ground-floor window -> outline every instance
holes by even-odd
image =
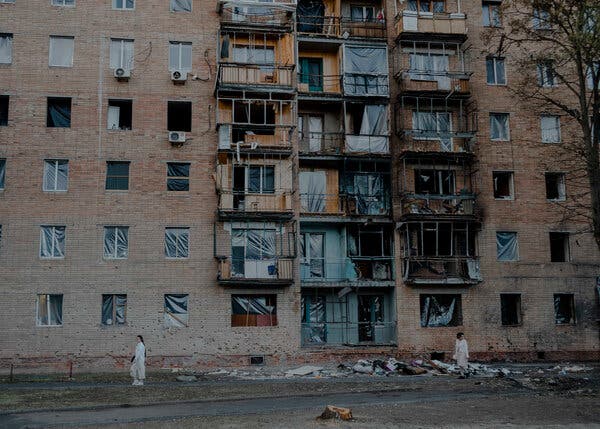
[[[277,316],[276,295],[232,295],[231,301],[232,305],[231,327],[250,326],[278,326]]]
[[[127,295],[121,294],[102,294],[102,325],[123,325],[126,321],[126,317]]]
[[[188,325],[188,294],[164,294],[164,323],[166,327],[184,327]]]
[[[63,294],[39,294],[37,297],[37,326],[61,326],[63,323]]]
[[[461,295],[457,294],[420,294],[420,305],[421,327],[434,327],[457,326],[462,325],[462,310]]]

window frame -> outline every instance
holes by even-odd
[[[175,0],[169,0],[169,12],[174,13],[192,13],[193,11],[193,0],[190,0],[190,9],[189,11],[185,10],[174,10],[173,7],[173,1]]]
[[[536,63],[537,78],[538,86],[541,88],[554,88],[558,86],[557,76],[555,72],[554,61],[552,60],[544,60]]]
[[[170,260],[186,260],[190,259],[190,227],[180,226],[172,226],[168,227],[165,227],[164,234],[164,253],[165,259]],[[175,242],[175,256],[169,256],[167,252],[167,234],[169,230],[172,234],[176,231]],[[187,234],[187,256],[177,256],[178,252],[177,246],[180,241],[180,235]]]
[[[486,56],[486,81],[487,85],[492,86],[508,86],[507,79],[505,57],[493,56]],[[497,69],[499,63],[501,63],[504,77],[504,82],[500,83],[498,81],[498,67]],[[487,69],[488,61],[492,61],[493,77],[493,82],[490,82],[489,77],[491,77],[487,74],[488,68]]]
[[[504,263],[519,262],[521,257],[520,252],[519,245],[518,232],[515,231],[499,230],[495,232],[496,242],[496,261],[499,262]],[[516,258],[514,259],[499,259],[498,248],[498,244],[497,242],[499,233],[508,234],[512,234],[515,236],[516,242]]]
[[[129,253],[129,226],[117,225],[104,225],[103,228],[103,238],[102,242],[103,246],[103,259],[110,260],[124,260],[128,259]],[[106,235],[109,229],[114,229],[114,251],[112,255],[107,255],[106,248],[104,244],[106,240]],[[124,256],[119,256],[118,251],[118,240],[117,229],[125,231],[124,235],[126,238],[126,247]]]
[[[6,163],[6,158],[0,158],[0,192],[1,192],[5,190],[6,182],[6,167],[7,161]]]
[[[9,61],[7,62],[0,62],[0,65],[9,65],[13,64],[13,51],[14,33],[6,33],[0,32],[0,38],[5,38],[10,40],[9,45]]]
[[[135,46],[135,39],[121,38],[115,38],[111,37],[109,45],[109,69],[115,70],[121,68],[128,70],[134,70]],[[113,46],[113,42],[119,42],[118,53],[119,51],[119,64],[114,67],[112,66],[111,61]],[[131,43],[131,58],[128,65],[124,65],[124,54],[127,49],[124,49],[125,43]]]
[[[64,325],[63,314],[64,313],[62,310],[64,306],[64,294],[49,294],[44,293],[40,294],[36,294],[36,312],[35,316],[36,320],[36,327],[61,327]],[[51,297],[60,296],[62,301],[61,308],[61,312],[60,316],[61,322],[60,324],[50,324],[51,316],[50,305]],[[48,319],[48,324],[43,324],[39,323],[40,321],[40,296],[46,296],[46,308]]]
[[[70,7],[74,8],[76,5],[76,0],[72,0],[72,2],[72,4],[66,4],[67,1],[71,1],[71,0],[51,0],[50,2],[52,6],[63,7]]]
[[[501,326],[506,327],[518,327],[523,325],[522,297],[522,293],[509,292],[505,293],[500,293],[500,305],[501,317],[500,315],[501,322]],[[516,303],[517,307],[517,315],[518,323],[514,324],[504,323],[503,314],[502,310],[504,306],[503,297],[518,297],[518,302]]]
[[[116,3],[120,0],[112,0],[111,4],[112,8],[112,10],[135,10],[135,0],[131,0],[133,1],[133,7],[131,8],[127,8],[126,5],[127,0],[122,0],[123,7],[120,8],[116,6]]]
[[[110,327],[115,326],[115,327],[127,325],[127,294],[113,294],[110,293],[106,294],[101,294],[101,326],[106,327]],[[110,324],[104,323],[102,310],[104,303],[105,297],[112,297],[112,319],[114,322]],[[116,311],[117,307],[123,307],[123,315],[124,323],[117,323]],[[125,305],[117,305],[116,301],[118,297],[124,297],[125,301]]]
[[[502,112],[489,112],[489,117],[490,137],[490,141],[507,142],[511,141],[510,118],[510,113]],[[492,118],[496,116],[503,116],[507,118],[506,125],[506,135],[507,133],[506,139],[502,138],[492,138]]]
[[[267,294],[252,293],[248,294],[238,293],[234,293],[230,295],[231,309],[231,328],[246,328],[250,327],[266,328],[279,327],[277,312],[277,294],[273,294],[265,293]],[[258,317],[250,318],[250,316],[267,316],[262,314],[255,314],[250,312],[250,300],[255,300],[260,298],[265,298],[265,305],[270,306],[272,303],[273,310],[268,316],[271,322],[271,325],[260,325],[258,322]],[[234,313],[234,297],[248,300],[248,306],[246,313]],[[246,316],[246,324],[234,324],[234,316]],[[255,324],[248,324],[252,318]]]
[[[163,326],[170,328],[185,328],[189,327],[189,315],[190,295],[187,293],[163,293]],[[179,314],[185,314],[185,321],[173,316],[174,313],[169,312],[167,309],[167,296],[185,296],[186,300],[185,305],[186,303],[185,313],[176,313]],[[167,314],[172,318],[178,321],[182,326],[167,325]]]
[[[40,228],[39,258],[44,260],[55,259],[65,259],[66,255],[66,225],[41,225]],[[52,228],[52,239],[51,256],[46,256],[42,255],[42,245],[44,238],[44,228]],[[58,228],[62,228],[64,233],[62,255],[58,256],[55,256],[55,249],[56,251],[58,241],[56,232]]]
[[[550,263],[567,263],[571,262],[571,248],[570,239],[571,233],[564,231],[549,231],[548,236],[550,248]],[[561,242],[563,249],[563,260],[553,260],[552,247],[553,235],[561,238]]]
[[[109,98],[107,102],[107,109],[106,113],[107,119],[107,125],[106,129],[109,131],[131,131],[133,128],[133,99],[113,98]],[[119,125],[115,128],[109,128],[109,113],[111,107],[119,107]],[[130,117],[130,125],[128,129],[126,126],[120,126],[124,114],[123,111],[123,106],[129,105]]]
[[[497,0],[482,0],[482,26],[488,28],[502,28],[502,18],[500,9],[501,1]],[[495,8],[496,13],[495,17],[492,12]],[[493,19],[497,16],[497,26],[496,23]],[[487,25],[486,22],[486,17],[487,19]]]
[[[514,171],[508,170],[493,170],[492,173],[493,186],[493,190],[494,200],[501,201],[514,200],[515,198],[514,175]],[[509,175],[509,195],[506,197],[496,197],[497,184],[496,179],[496,174],[505,174]]]
[[[0,94],[0,127],[5,127],[9,125],[9,119],[10,99],[10,95],[6,94]],[[5,115],[4,120],[5,118],[5,122],[1,119],[3,119],[2,112],[2,106],[6,107]]]
[[[74,42],[75,36],[53,35],[49,35],[49,54],[48,63],[49,67],[66,68],[72,68],[74,63],[74,50],[75,46]],[[72,40],[72,48],[70,54],[70,62],[68,65],[62,64],[53,64],[52,61],[54,50],[57,48],[53,48],[53,41],[58,39],[67,40]]]
[[[192,71],[193,67],[193,42],[175,41],[169,41],[169,58],[168,56],[169,71],[183,71],[188,73]],[[182,67],[182,55],[184,46],[189,46],[190,52],[190,62],[189,67]],[[171,47],[177,45],[178,59],[178,66],[174,68],[171,67]]]
[[[191,162],[184,162],[174,161],[172,162],[167,162],[166,164],[167,170],[166,174],[167,186],[167,190],[170,194],[172,192],[178,193],[189,192],[190,188],[190,178]],[[169,176],[169,166],[174,164],[177,165],[186,165],[188,169],[187,176]],[[173,180],[182,181],[187,181],[187,189],[183,190],[169,189],[169,181]]]
[[[68,192],[69,167],[69,159],[44,159],[43,180],[42,188],[44,192]],[[67,165],[66,169],[67,173],[66,180],[66,185],[65,189],[58,189],[58,168],[61,162]],[[46,176],[47,168],[50,164],[50,162],[53,162],[54,176],[54,184],[53,188],[47,188]]]
[[[46,97],[46,128],[68,128],[68,129],[72,128],[73,106],[73,97],[64,97],[58,96],[56,97]],[[50,125],[51,114],[50,113],[50,106],[51,102],[56,103],[62,104],[68,102],[69,114],[68,121],[68,125],[64,126],[57,125],[52,119],[53,125]]]
[[[105,187],[105,191],[129,191],[130,187],[130,171],[131,161],[106,161],[106,174]],[[108,188],[108,182],[109,178],[124,178],[127,177],[127,186],[125,189],[117,188]],[[109,166],[117,164],[127,164],[128,168],[127,171],[127,175],[114,175],[116,174],[109,175]]]
[[[542,114],[540,117],[540,126],[541,142],[545,144],[558,144],[562,143],[562,137],[561,126],[560,115],[546,114]],[[555,122],[556,127],[555,128],[557,135],[557,140],[544,140],[544,131],[543,122],[545,118],[552,118]]]
[[[575,300],[575,293],[554,293],[553,296],[554,312],[554,316],[555,326],[572,326],[577,325],[576,309]],[[556,298],[559,296],[570,296],[570,302],[572,321],[564,323],[560,323],[556,320],[558,315],[556,310]]]
[[[567,197],[566,186],[566,172],[545,171],[544,174],[546,189],[546,200],[550,202],[554,202],[565,201]],[[560,178],[557,182],[557,194],[560,196],[557,198],[548,198],[548,176],[553,175]],[[560,188],[562,184],[562,197]]]

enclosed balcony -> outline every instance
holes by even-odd
[[[256,89],[260,87],[273,91],[291,91],[295,86],[295,69],[294,40],[291,34],[251,33],[240,31],[226,31],[222,30],[220,36],[220,44],[217,80],[217,89],[245,89]]]
[[[293,27],[293,13],[295,9],[295,1],[279,1],[275,2],[245,1],[238,0],[230,1],[225,1],[221,0],[219,4],[220,19],[221,27],[229,27],[237,29],[244,28],[250,29],[254,28],[259,29],[263,29],[267,28],[271,31],[292,31]]]
[[[393,289],[380,289],[366,288],[359,291],[354,291],[349,288],[339,289],[308,289],[303,289],[301,303],[302,319],[301,330],[302,347],[313,347],[375,345],[392,345],[396,343],[396,327]]]
[[[403,41],[394,51],[394,63],[395,76],[399,83],[401,92],[405,94],[423,95],[441,93],[450,97],[467,97],[470,93],[470,77],[472,73],[467,68],[468,64],[467,55],[461,43],[437,42],[425,41],[421,42],[415,40],[411,41]]]
[[[238,222],[216,223],[214,236],[215,256],[218,262],[218,269],[217,278],[220,284],[232,286],[244,286],[277,287],[291,285],[294,279],[295,239],[294,224],[290,222]]]
[[[343,85],[344,95],[348,96],[365,97],[389,97],[389,83],[388,54],[386,45],[366,47],[345,45],[344,46]]]
[[[439,285],[450,284],[454,285],[459,284],[467,285],[479,283],[482,279],[479,266],[479,260],[476,255],[475,246],[476,223],[472,222],[448,221],[412,221],[401,224],[400,235],[402,242],[403,279],[405,283],[417,285],[422,284]]]
[[[341,96],[342,92],[342,79],[340,65],[341,48],[336,45],[333,46],[323,45],[311,42],[300,42],[298,47],[299,51],[298,55],[299,59],[298,76],[298,91],[301,97],[330,97]]]
[[[237,154],[233,154],[230,158],[220,157],[217,167],[216,178],[216,185],[218,196],[218,209],[220,218],[231,219],[249,219],[253,218],[288,219],[293,218],[292,167],[290,159],[263,158],[246,156],[238,160]]]
[[[475,104],[462,99],[454,100],[444,97],[424,97],[402,96],[396,107],[395,119],[396,127],[400,134],[403,151],[427,153],[473,153],[475,137],[477,130],[477,112],[475,108]]]
[[[467,36],[466,16],[461,9],[461,0],[405,0],[405,8],[396,15],[396,31],[400,38],[409,37],[414,37],[417,35],[421,35],[425,37],[434,35],[443,36],[459,40],[464,40]]]

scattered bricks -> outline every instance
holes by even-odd
[[[403,368],[403,372],[408,375],[419,375],[426,374],[427,370],[423,368],[411,366],[410,365]]]
[[[343,420],[348,421],[353,419],[351,409],[339,407],[331,405],[328,405],[320,416],[317,417],[317,419],[325,420],[328,419],[339,419]]]

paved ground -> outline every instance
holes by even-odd
[[[239,427],[302,428],[471,427],[600,427],[600,369],[574,374],[562,374],[532,368],[528,372],[512,377],[497,378],[481,377],[459,380],[452,376],[406,376],[386,377],[355,375],[339,378],[304,377],[293,379],[242,380],[229,377],[200,377],[199,381],[191,383],[175,383],[173,375],[159,376],[142,388],[130,387],[120,375],[115,378],[81,377],[82,381],[65,383],[48,380],[0,384],[0,428],[85,427],[119,428],[235,428]],[[327,404],[351,407],[356,420],[349,422],[332,420],[324,421],[315,419]]]

